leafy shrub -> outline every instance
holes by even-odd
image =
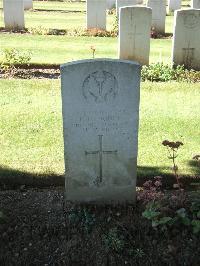
[[[143,65],[141,74],[142,80],[149,80],[153,82],[154,81],[162,81],[164,82],[169,81],[174,79],[174,70],[171,66],[163,64],[164,63],[153,63],[155,64],[151,64],[148,66],[144,66]]]
[[[1,64],[1,68],[5,73],[5,74],[9,76],[13,76],[17,71],[18,70],[17,66],[20,65],[28,65],[31,59],[31,55],[30,52],[22,52],[14,48],[8,48],[3,51],[3,60]]]
[[[141,76],[143,81],[144,81],[148,80],[153,82],[154,81],[158,82],[159,81],[164,82],[173,80],[180,81],[195,82],[199,82],[200,80],[200,71],[190,70],[184,69],[184,68],[183,64],[182,66],[178,65],[178,66],[173,68],[169,65],[162,63],[153,63],[148,66],[144,66],[142,67]]]
[[[167,230],[174,227],[186,226],[191,229],[194,234],[198,234],[200,231],[200,201],[189,202],[188,196],[182,188],[178,190],[173,193],[165,194],[160,191],[162,183],[159,178],[159,182],[156,186],[155,184],[157,181],[153,183],[151,180],[144,183],[144,189],[139,194],[137,198],[142,201],[145,205],[145,209],[142,213],[142,216],[147,219],[150,220],[153,228],[159,228],[162,230]]]
[[[28,32],[34,35],[48,35],[49,33],[49,29],[47,29],[41,26],[37,26],[39,27],[32,27],[28,29]]]

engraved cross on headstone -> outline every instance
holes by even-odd
[[[136,45],[136,41],[138,37],[139,36],[144,34],[142,32],[138,32],[137,29],[136,24],[133,24],[132,27],[134,30],[131,32],[127,32],[127,36],[129,37],[129,41],[133,50],[134,51],[135,51]]]
[[[99,139],[99,150],[93,151],[85,151],[85,155],[98,154],[99,156],[99,176],[97,176],[96,180],[96,184],[98,185],[102,182],[103,176],[103,154],[116,154],[117,152],[117,150],[110,151],[108,150],[103,150],[103,135],[98,135]]]
[[[194,52],[195,48],[190,48],[190,43],[189,43],[187,48],[182,48],[183,52],[183,57],[184,65],[188,66],[189,68],[191,65],[192,61],[194,58]]]

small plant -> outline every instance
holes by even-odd
[[[149,80],[153,82],[154,81],[161,81],[165,82],[168,81],[173,80],[173,74],[174,70],[171,66],[163,64],[164,63],[153,63],[155,64],[151,64],[148,66],[144,66],[143,65],[141,74],[142,80]]]
[[[161,230],[167,230],[168,226],[170,229],[173,225],[175,227],[186,226],[191,228],[194,234],[198,234],[200,231],[200,207],[199,203],[193,202],[191,207],[189,211],[186,210],[186,208],[178,208],[180,209],[173,208],[174,206],[167,205],[167,201],[150,201],[146,206],[145,210],[142,214],[143,217],[151,221],[153,229],[154,228],[161,227]]]
[[[117,228],[115,227],[111,229],[110,229],[108,233],[108,234],[103,236],[103,241],[106,247],[106,249],[110,249],[116,251],[116,252],[120,252],[124,249],[125,243],[125,241],[122,235],[120,234],[119,233]]]
[[[90,46],[90,48],[92,52],[92,57],[94,60],[95,56],[96,48],[94,46]]]
[[[95,220],[95,215],[90,213],[87,209],[83,208],[84,209],[71,209],[68,215],[69,220],[70,224],[72,224],[78,226],[82,229],[83,229],[88,233],[90,233],[95,223],[96,219]]]
[[[161,211],[160,211],[162,204],[161,206],[161,202],[155,201],[157,202],[151,201],[146,205],[146,209],[145,210],[142,214],[143,217],[147,219],[152,221],[152,227],[156,227],[160,225],[164,226],[165,225],[169,223],[172,219],[171,217],[167,216],[163,216]]]
[[[154,39],[158,38],[158,34],[154,27],[152,27],[151,30],[151,38],[155,38]]]
[[[171,65],[167,65],[157,62],[159,63],[155,63],[148,65],[150,66],[144,66],[142,67],[141,76],[143,81],[149,80],[150,81],[155,82],[153,81],[160,82],[158,81],[163,82],[174,80],[180,82],[178,81],[195,82],[199,82],[200,80],[200,71],[190,70],[184,69],[184,66],[182,65],[171,67]]]
[[[154,176],[154,181],[150,180],[146,181],[143,185],[143,189],[142,190],[138,192],[137,197],[138,200],[143,202],[143,204],[146,204],[151,201],[160,200],[162,199],[164,194],[163,193],[161,190],[162,182],[162,177],[158,176],[156,176],[155,178]]]
[[[174,185],[175,189],[176,187],[180,188],[181,186],[181,184],[179,180],[180,179],[178,173],[178,167],[175,160],[176,160],[176,159],[178,155],[177,152],[178,154],[178,150],[183,144],[183,143],[179,141],[173,142],[167,141],[169,140],[164,140],[162,143],[163,146],[167,147],[167,149],[169,153],[168,159],[169,157],[170,161],[171,159],[173,163],[172,171],[173,170],[177,183],[177,184]]]
[[[8,48],[3,51],[3,60],[1,64],[1,68],[5,73],[8,76],[14,76],[18,69],[18,66],[21,65],[28,65],[31,59],[31,54],[28,52],[22,52],[16,49],[12,48]]]

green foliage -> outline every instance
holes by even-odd
[[[16,73],[17,69],[17,65],[28,65],[31,59],[31,54],[28,52],[21,52],[20,50],[13,48],[8,48],[4,50],[3,51],[3,59],[1,64],[1,68],[8,76],[12,76]]]
[[[200,80],[200,71],[190,70],[185,70],[183,64],[182,66],[178,65],[177,67],[173,67],[173,68],[169,65],[162,63],[153,63],[148,66],[144,66],[142,67],[141,76],[143,81],[144,81],[148,80],[152,82],[154,81],[158,82],[159,81],[164,82],[173,80],[180,81],[195,82],[199,82]]]
[[[0,211],[0,224],[3,223],[5,223],[6,219],[6,217],[2,211]]]
[[[115,32],[117,37],[118,33],[119,24],[117,15],[116,14],[113,22],[112,25],[112,32]]]
[[[186,208],[180,208],[176,210],[171,209],[170,206],[166,206],[163,201],[152,201],[147,204],[146,203],[145,209],[142,214],[143,217],[151,221],[153,229],[154,228],[160,227],[162,231],[163,230],[167,230],[168,227],[177,226],[188,226],[193,229],[192,230],[194,234],[196,234],[200,232],[200,204],[195,202],[193,202],[191,207],[189,211],[186,210]],[[170,216],[166,214],[170,213]]]
[[[32,27],[28,29],[28,32],[34,35],[48,35],[49,33],[49,29],[47,29],[41,26],[37,26],[39,27]]]
[[[171,80],[173,80],[173,72],[174,72],[172,68],[168,65],[164,65],[163,63],[153,63],[155,64],[151,64],[148,66],[143,66],[142,69],[141,76],[143,81],[148,80],[153,82],[154,81],[161,81],[165,82]]]
[[[195,233],[196,234],[200,232],[200,202],[193,202],[191,207],[190,209],[192,213],[193,217],[193,219],[191,223],[191,224],[193,228],[193,233]]]
[[[80,209],[72,209],[69,213],[68,217],[71,224],[79,226],[88,233],[90,233],[95,223],[95,215],[90,213],[84,208]]]
[[[162,214],[160,210],[161,207],[160,202],[156,202],[152,201],[154,202],[149,202],[146,206],[146,208],[144,212],[142,214],[143,217],[147,219],[152,221],[152,227],[156,227],[160,225],[164,225],[169,223],[172,219],[171,217],[165,216],[162,217]]]
[[[105,245],[106,249],[109,249],[113,250],[117,252],[121,252],[124,248],[125,244],[125,241],[122,234],[119,233],[117,228],[115,227],[113,228],[111,228],[107,234],[103,236],[103,241]]]

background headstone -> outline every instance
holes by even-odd
[[[200,0],[192,0],[191,3],[192,1],[191,7],[194,9],[200,9]]]
[[[87,29],[89,29],[96,28],[105,30],[106,28],[106,16],[107,0],[100,0],[102,1],[96,0],[87,0]]]
[[[121,202],[128,201],[132,202],[135,200],[138,135],[139,105],[140,65],[134,62],[121,60],[101,59],[95,60],[84,60],[65,64],[61,66],[62,101],[63,117],[64,137],[66,176],[66,200],[85,202]]]
[[[168,6],[167,10],[168,8],[168,13],[172,11],[173,12],[176,10],[181,9],[181,0],[168,0]]]
[[[33,8],[33,0],[24,0],[24,10],[28,10]]]
[[[150,40],[151,24],[152,16],[152,12],[151,8],[135,6],[136,7],[126,7],[120,8],[119,25],[119,58],[122,59],[134,60],[138,62],[143,65],[149,65]]]
[[[153,27],[155,31],[159,33],[165,33],[165,28],[166,10],[166,0],[148,0],[147,5],[148,7],[152,8],[152,29]]]
[[[138,0],[116,0],[116,12],[118,17],[119,13],[119,10],[121,7],[132,6],[136,5]]]
[[[11,29],[15,29],[15,28],[19,29],[23,29],[25,25],[24,20],[24,4],[23,0],[16,0],[18,1],[10,0],[3,0],[3,4],[4,18],[5,28]]]
[[[107,0],[107,9],[109,9],[109,10],[115,7],[116,0]]]
[[[175,18],[173,43],[172,60],[175,65],[180,65],[184,64],[188,68],[192,68],[200,71],[200,10],[196,9],[190,9],[188,10],[181,10],[175,11]]]

